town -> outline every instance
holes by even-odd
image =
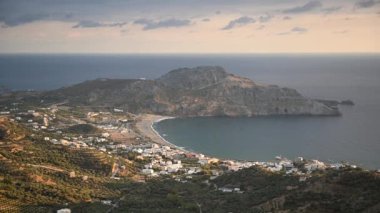
[[[29,109],[24,107],[19,103],[11,103],[10,106],[4,106],[0,114],[8,117],[13,121],[21,123],[31,128],[35,132],[43,135],[43,140],[48,141],[55,145],[67,146],[73,149],[94,149],[106,153],[111,157],[119,159],[124,159],[122,164],[115,163],[112,173],[111,178],[120,180],[122,172],[125,168],[125,163],[130,163],[137,162],[140,174],[150,178],[162,176],[169,177],[181,182],[186,182],[201,174],[207,174],[210,180],[212,180],[225,173],[236,171],[245,168],[256,166],[272,172],[281,172],[285,175],[294,175],[299,177],[299,181],[304,181],[311,176],[313,171],[318,170],[323,170],[328,168],[339,169],[346,166],[355,167],[357,166],[346,163],[325,163],[318,160],[307,160],[302,157],[291,160],[277,156],[272,162],[246,161],[224,159],[220,159],[202,154],[188,151],[170,144],[163,144],[157,143],[144,135],[136,127],[136,123],[139,122],[139,115],[135,115],[130,113],[126,113],[121,109],[114,108],[108,111],[84,111],[82,117],[74,114],[81,114],[77,111],[74,111],[65,106],[54,105],[46,108],[35,108]],[[225,192],[240,191],[239,189],[227,189],[221,185],[220,190]],[[86,129],[92,126],[99,131],[91,132],[86,132]],[[65,130],[70,129],[74,127],[79,128],[79,132]],[[81,135],[81,128],[85,129]]]
[[[21,168],[28,167],[38,169],[40,176],[33,176],[37,181],[45,181],[44,185],[55,184],[51,179],[42,180],[42,175],[50,172],[52,176],[59,173],[58,180],[64,179],[72,184],[77,183],[90,184],[97,180],[98,188],[103,181],[108,184],[116,184],[123,189],[125,184],[142,184],[140,189],[144,190],[157,181],[163,186],[175,183],[184,189],[189,186],[206,187],[208,193],[213,193],[219,196],[229,196],[236,197],[252,195],[252,189],[241,182],[245,180],[247,176],[243,176],[238,179],[229,178],[243,173],[258,171],[257,178],[282,177],[282,182],[285,192],[300,190],[307,186],[322,174],[338,173],[357,169],[355,165],[339,162],[327,163],[319,160],[297,157],[291,160],[277,155],[272,161],[251,161],[231,159],[224,159],[184,149],[168,142],[154,129],[155,123],[171,117],[145,114],[132,114],[120,108],[108,108],[104,107],[92,108],[83,106],[71,107],[63,103],[46,105],[41,99],[41,104],[29,105],[20,101],[2,105],[0,109],[1,118],[20,125],[29,131],[25,135],[28,141],[37,145],[48,152],[50,148],[59,153],[61,149],[64,155],[74,152],[72,156],[80,159],[72,161],[74,165],[84,159],[88,159],[84,166],[85,170],[65,164],[56,163],[54,158],[60,154],[53,155],[45,161],[30,161],[26,159],[17,165]],[[102,205],[109,212],[120,207],[128,192],[123,190],[118,196],[112,195],[92,196],[86,198],[85,205]],[[9,158],[9,152],[18,156],[18,147],[8,142],[1,142],[0,146],[6,147],[9,151],[0,153],[0,161],[11,168],[15,166]],[[72,205],[61,204],[54,208],[59,213],[70,213],[74,209]],[[265,180],[266,184],[271,181]]]

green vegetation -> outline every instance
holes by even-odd
[[[207,185],[198,183],[180,183],[170,179],[166,179],[162,180],[151,180],[146,183],[131,183],[123,188],[125,189],[124,193],[125,197],[120,203],[120,207],[115,212],[148,212],[154,210],[157,212],[198,212],[198,204],[203,198],[211,202],[212,198],[207,197],[210,195],[215,196]]]
[[[319,178],[311,180],[312,185],[307,188],[307,191],[294,193],[289,198],[285,204],[285,208],[295,209],[297,206],[311,204],[310,209],[313,209],[317,212],[361,212],[365,211],[372,212],[379,212],[380,208],[379,204],[380,200],[380,175],[375,172],[370,172],[359,169],[346,168],[343,171],[329,170]]]
[[[6,130],[0,127],[0,140],[6,139],[5,138],[7,134],[6,135]]]
[[[21,127],[10,122],[6,119],[2,119],[1,126],[8,128],[5,132],[11,132],[0,145],[0,212],[10,209],[10,211],[41,212],[48,212],[53,210],[65,203],[75,204],[76,203],[87,203],[93,201],[104,199],[113,199],[120,196],[120,191],[114,188],[109,188],[108,184],[113,181],[109,178],[113,165],[114,159],[105,154],[95,150],[77,149],[56,145],[40,140],[41,136],[37,134],[32,137],[24,138],[26,130]]]
[[[269,172],[259,167],[253,167],[233,172],[228,172],[213,180],[208,180],[214,170],[222,169],[219,163],[209,164],[202,167],[203,171],[189,179],[185,179],[183,171],[175,177],[163,176],[156,178],[145,178],[139,175],[138,168],[142,168],[148,161],[137,159],[137,153],[132,152],[126,153],[122,156],[112,156],[94,149],[78,149],[60,145],[55,145],[42,139],[47,133],[34,131],[33,133],[22,126],[12,122],[5,118],[1,118],[0,126],[3,134],[0,145],[0,212],[53,212],[60,208],[69,208],[76,212],[106,212],[113,207],[113,212],[200,212],[268,212],[288,211],[293,212],[380,212],[380,176],[378,172],[346,167],[340,170],[330,169],[315,171],[305,182],[300,182],[297,176],[287,175],[283,172]],[[120,180],[115,180],[110,178],[113,168],[117,164],[126,168]],[[184,157],[180,159],[184,165],[196,166],[198,160]],[[102,204],[100,200],[110,200],[118,207]],[[77,125],[74,129],[88,132],[87,126]],[[222,188],[235,190],[232,192],[222,192]]]
[[[79,134],[92,134],[99,133],[99,130],[95,127],[93,125],[87,124],[78,124],[76,125],[70,126],[67,130],[68,133]]]
[[[319,176],[310,179],[305,182],[299,182],[298,178],[277,173],[272,173],[254,167],[223,175],[208,184],[198,181],[193,181],[182,183],[169,179],[154,179],[144,183],[131,183],[123,186],[124,196],[120,202],[120,206],[115,212],[149,212],[153,209],[157,212],[199,212],[199,207],[204,212],[272,212],[289,210],[292,212],[296,211],[315,212],[359,212],[363,211],[378,212],[378,204],[380,200],[380,182],[379,175],[374,172],[367,172],[355,169],[346,169],[341,171],[329,170]],[[216,189],[218,187],[240,188],[245,193],[224,193]]]
[[[27,134],[28,132],[29,131],[17,124],[9,121],[8,119],[4,117],[0,117],[0,141],[4,140],[11,141],[17,141],[23,139]]]

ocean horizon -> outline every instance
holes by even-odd
[[[380,0],[235,1],[227,0],[154,1],[128,0],[86,1],[0,0],[0,212],[55,212],[60,213],[83,212],[380,212],[380,43],[379,36]]]

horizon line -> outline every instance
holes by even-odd
[[[0,52],[0,55],[286,55],[326,55],[331,54],[329,55],[337,54],[341,55],[345,54],[349,55],[370,54],[380,54],[380,50],[379,52]]]

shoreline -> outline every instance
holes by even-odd
[[[153,142],[161,145],[165,145],[185,152],[189,152],[189,151],[172,143],[171,143],[161,136],[153,126],[155,124],[164,120],[173,119],[175,119],[175,117],[165,116],[150,114],[143,114],[140,118],[142,119],[136,123],[136,127],[140,132],[143,136],[150,138]]]
[[[168,145],[173,148],[178,149],[185,152],[190,152],[186,150],[185,149],[174,144],[168,141],[160,135],[158,131],[153,127],[154,125],[155,124],[164,120],[173,119],[175,119],[175,117],[164,117],[162,118],[161,118],[152,122],[151,125],[151,130],[162,140]]]
[[[178,146],[168,141],[160,135],[156,129],[154,128],[154,124],[155,124],[162,121],[170,119],[174,119],[177,117],[164,116],[152,114],[142,114],[140,118],[141,118],[141,121],[138,121],[136,124],[137,129],[139,130],[142,136],[150,138],[152,141],[154,143],[162,145],[185,152],[186,153],[192,153],[201,154],[205,156],[207,156],[211,158],[216,158],[222,160],[230,160],[238,162],[268,162],[266,161],[245,160],[233,159],[226,159],[218,157],[214,157],[203,154],[203,153],[186,150],[185,148],[181,147]],[[338,162],[340,161],[326,162],[325,160],[321,160],[317,159],[317,160],[326,164],[329,165],[338,163],[342,163],[348,165],[353,166],[357,165],[349,162],[344,161]],[[360,165],[358,166],[361,168],[367,168]],[[372,170],[378,170],[376,169],[369,169]],[[288,159],[285,156],[284,159]],[[267,161],[270,162],[275,162],[273,161]]]

